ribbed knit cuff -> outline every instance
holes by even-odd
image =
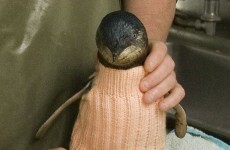
[[[106,94],[108,93],[114,95],[114,96],[118,95],[128,97],[133,96],[133,94],[140,93],[139,85],[141,80],[145,75],[145,72],[143,66],[140,66],[136,67],[126,70],[121,70],[104,67],[103,65],[99,64],[99,71],[95,84],[97,84],[101,90],[100,92]]]

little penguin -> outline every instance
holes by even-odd
[[[47,131],[51,124],[64,109],[78,99],[81,99],[79,111],[73,130],[70,145],[70,150],[85,149],[158,149],[156,150],[164,149],[164,145],[166,133],[166,113],[162,111],[158,108],[158,104],[161,99],[151,104],[145,104],[142,100],[143,93],[139,90],[139,84],[142,78],[147,74],[144,69],[143,65],[146,58],[149,53],[147,33],[143,24],[134,14],[124,11],[115,11],[105,16],[102,20],[98,28],[96,35],[96,42],[98,50],[97,54],[98,58],[97,70],[90,78],[86,86],[80,91],[64,103],[42,126],[36,134],[36,138],[41,138]],[[176,122],[175,133],[180,138],[185,137],[187,125],[185,112],[179,104],[174,108],[176,111]]]

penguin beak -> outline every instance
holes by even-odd
[[[116,62],[119,55],[118,53],[112,53],[113,61],[114,62]]]
[[[116,58],[117,57],[113,55],[113,62],[115,62]]]

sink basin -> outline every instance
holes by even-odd
[[[220,49],[216,49],[209,48],[193,45],[193,43],[188,44],[184,44],[181,42],[174,41],[168,43],[169,52],[176,64],[176,68],[175,69],[177,76],[178,81],[182,84],[186,92],[186,96],[181,103],[185,109],[187,114],[188,120],[188,124],[220,138],[228,142],[230,141],[230,57],[229,53],[225,53]],[[228,50],[230,51],[230,47]]]

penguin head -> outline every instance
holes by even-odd
[[[107,14],[102,20],[98,28],[96,35],[96,42],[98,49],[98,59],[104,66],[112,68],[121,69],[127,69],[138,66],[143,65],[145,59],[148,53],[148,43],[147,34],[143,24],[141,22],[136,16],[131,13],[123,11],[118,11]]]

